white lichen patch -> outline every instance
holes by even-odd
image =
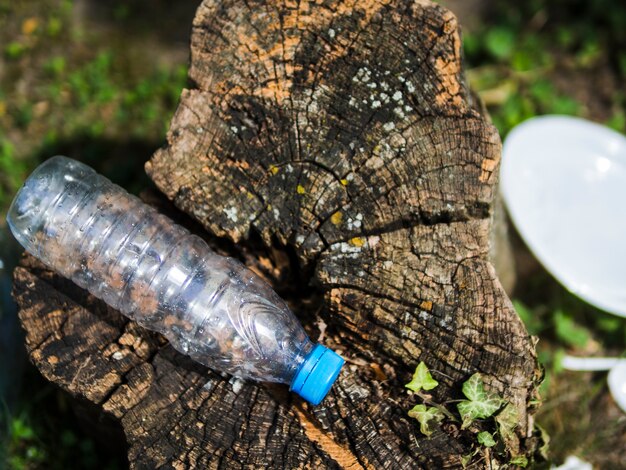
[[[296,238],[296,243],[300,245],[304,243],[305,239],[305,237],[303,235],[299,234]]]
[[[391,122],[388,122],[383,125],[383,129],[387,132],[389,132],[395,129],[395,123]]]
[[[349,230],[352,230],[361,228],[362,224],[362,221],[358,219],[349,218],[347,221],[347,226]]]
[[[396,114],[400,119],[404,119],[406,115],[405,114],[401,107],[397,107],[395,108],[394,109],[394,114]]]
[[[328,35],[332,40],[335,37],[336,33],[334,29],[330,28],[328,31]]]
[[[415,92],[415,86],[410,81],[406,81],[406,83],[405,84],[408,92],[411,93]]]
[[[227,218],[233,222],[237,222],[238,220],[238,211],[236,207],[233,207],[229,208],[224,208],[223,211],[226,214]]]
[[[362,250],[360,246],[355,246],[352,244],[345,242],[341,242],[339,245],[339,251],[342,253],[358,253]]]
[[[437,322],[440,326],[446,329],[450,329],[452,325],[452,316],[449,314],[447,314]]]
[[[402,95],[403,96],[401,91],[397,91],[392,95],[392,99],[395,101],[400,101],[402,99]]]
[[[374,100],[371,105],[372,109],[376,109],[380,108],[382,104],[380,100]]]
[[[123,352],[119,351],[117,351],[112,354],[112,359],[116,361],[122,360],[125,356]]]
[[[357,72],[352,79],[353,82],[359,82],[366,83],[370,81],[371,77],[371,70],[366,67],[362,67],[357,70]]]

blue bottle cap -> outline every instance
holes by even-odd
[[[333,351],[319,344],[317,344],[306,358],[293,379],[290,389],[302,397],[313,405],[318,405],[327,394],[338,376],[341,369],[344,363],[344,359]]]

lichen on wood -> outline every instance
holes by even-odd
[[[440,468],[459,467],[475,441],[452,422],[426,439],[406,412],[414,405],[404,388],[417,364],[424,360],[440,385],[432,392],[438,402],[462,398],[461,384],[478,371],[488,387],[517,408],[520,420],[506,452],[530,456],[534,451],[532,407],[538,375],[533,344],[503,290],[489,261],[489,234],[500,154],[500,139],[469,93],[462,74],[461,39],[455,17],[442,7],[426,1],[388,0],[261,1],[207,0],[199,8],[192,28],[190,77],[195,86],[183,93],[164,146],[145,166],[150,177],[177,207],[199,221],[210,235],[229,241],[234,252],[260,246],[269,256],[267,274],[275,283],[304,283],[286,296],[313,337],[324,324],[326,343],[341,351],[349,363],[321,407],[311,408],[279,386],[250,383],[234,387],[228,378],[187,361],[167,345],[30,261],[16,271],[16,291],[31,357],[46,376],[73,394],[94,402],[122,424],[129,446],[129,461],[134,468],[253,468]],[[279,263],[289,264],[286,278],[271,278]],[[504,465],[508,459],[491,451],[489,458]]]

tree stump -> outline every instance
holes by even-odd
[[[15,292],[31,359],[46,377],[75,396],[91,402],[124,428],[131,468],[456,468],[468,462],[477,468],[509,463],[516,455],[531,458],[538,445],[532,418],[539,375],[533,344],[500,285],[489,259],[489,234],[501,147],[498,135],[472,98],[462,76],[460,33],[454,15],[438,5],[422,0],[246,0],[207,0],[198,8],[192,31],[190,76],[196,88],[184,91],[164,146],[146,165],[147,173],[176,206],[197,220],[223,249],[253,263],[290,303],[312,337],[342,352],[348,363],[326,400],[319,407],[310,407],[283,386],[236,382],[192,362],[152,335],[28,257],[16,271]],[[480,447],[475,440],[478,429],[496,430],[493,421],[476,422],[474,429],[461,429],[460,422],[447,418],[426,438],[406,412],[422,400],[404,388],[420,360],[427,365],[440,385],[428,394],[455,414],[463,382],[479,371],[487,387],[514,405],[519,418],[516,430],[493,448]]]

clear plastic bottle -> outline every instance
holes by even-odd
[[[57,156],[46,161],[31,174],[15,197],[7,218],[12,233],[27,251],[64,276],[148,329],[162,333],[177,350],[210,367],[242,378],[290,384],[291,389],[313,404],[318,404],[326,395],[339,373],[344,361],[339,355],[321,345],[314,345],[285,303],[268,285],[238,261],[215,254],[203,240],[154,210],[86,165],[68,158]]]

